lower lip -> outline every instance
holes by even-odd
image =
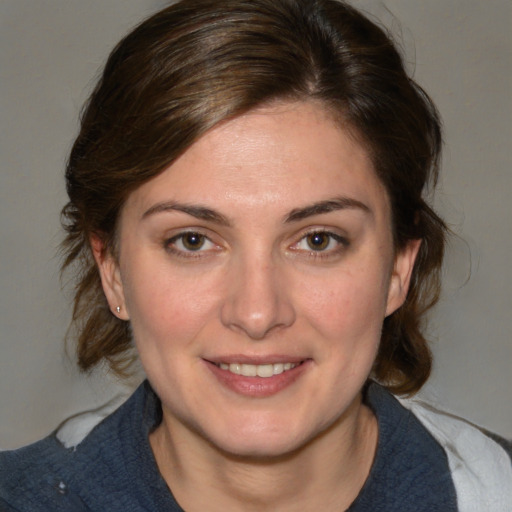
[[[210,370],[223,386],[238,394],[250,397],[259,398],[263,398],[272,396],[282,391],[290,386],[298,380],[307,370],[312,360],[306,360],[294,368],[268,378],[256,377],[249,377],[235,374],[227,370],[222,369],[213,363],[206,361],[205,362]]]

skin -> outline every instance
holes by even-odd
[[[403,304],[419,243],[415,240],[397,255],[393,249],[389,200],[364,147],[315,103],[284,103],[253,111],[212,129],[167,169],[131,194],[122,209],[119,227],[119,258],[103,254],[100,240],[92,241],[107,298],[114,314],[131,322],[138,352],[149,379],[162,402],[163,422],[149,438],[160,470],[181,506],[188,510],[339,510],[350,505],[368,476],[377,445],[377,424],[372,412],[362,403],[362,390],[376,357],[383,319]],[[288,361],[302,363],[284,377],[268,379],[234,377],[214,364],[225,362],[271,363]]]

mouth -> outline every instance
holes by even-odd
[[[278,393],[291,386],[312,367],[312,359],[301,359],[287,360],[286,356],[280,356],[263,360],[248,359],[243,356],[233,356],[227,359],[210,360],[204,360],[211,372],[222,386],[240,395],[256,398],[269,397]]]
[[[291,370],[304,363],[303,361],[297,363],[293,362],[260,364],[232,363],[213,363],[220,369],[236,375],[240,375],[246,377],[251,377],[270,378]]]

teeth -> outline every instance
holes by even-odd
[[[285,371],[295,368],[299,363],[282,363],[258,365],[235,363],[228,364],[226,363],[221,363],[218,365],[222,370],[226,370],[237,375],[242,375],[248,377],[257,377],[268,378],[282,373]]]
[[[261,377],[266,378],[273,376],[273,366],[272,364],[269,364],[265,365],[260,365],[256,367],[256,370],[257,376]]]
[[[235,374],[240,375],[241,373],[242,365],[237,363],[231,363],[228,368],[230,372]]]
[[[284,369],[284,364],[274,364],[273,367],[273,374],[276,375],[282,373],[283,373]]]

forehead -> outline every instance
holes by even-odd
[[[387,209],[387,193],[376,175],[369,154],[348,130],[335,121],[319,104],[311,102],[282,103],[258,109],[218,125],[202,137],[168,168],[131,194],[125,207],[140,210],[151,207],[155,202],[175,200],[229,208],[229,203],[243,206],[246,210],[272,205],[292,209],[297,206],[341,196],[351,197],[364,203],[372,203],[376,208]]]

